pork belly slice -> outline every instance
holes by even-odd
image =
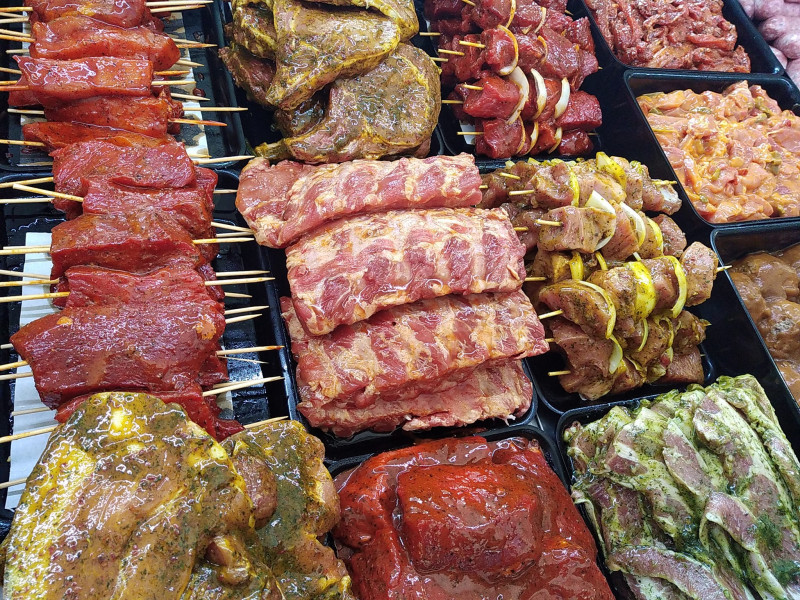
[[[289,298],[281,298],[281,307],[292,341],[292,351],[297,361],[297,379],[301,399],[318,408],[335,401],[348,401],[351,406],[366,407],[374,403],[379,396],[383,400],[415,396],[430,390],[431,384],[461,370],[474,368],[485,363],[499,363],[547,352],[549,346],[544,340],[544,330],[529,300],[521,290],[508,293],[490,293],[461,296],[450,295],[384,310],[354,325],[343,325],[327,336],[311,337],[302,327]]]
[[[505,211],[499,209],[438,209],[397,211],[359,216],[334,222],[306,236],[287,249],[287,273],[296,315],[311,335],[325,335],[343,324],[352,324],[370,317],[382,309],[449,294],[475,294],[485,292],[510,292],[521,288],[525,275],[524,260],[525,248],[520,242]]]
[[[301,403],[298,408],[312,426],[331,432],[339,437],[348,437],[363,430],[390,431],[400,426],[407,431],[425,430],[435,427],[448,427],[468,425],[488,418],[512,419],[525,413],[530,406],[533,392],[531,383],[523,371],[519,361],[511,361],[497,365],[478,367],[463,379],[450,378],[451,387],[435,393],[423,393],[414,398],[394,401],[384,401],[379,397],[371,407],[359,408],[339,404],[316,407],[309,403]]]
[[[480,176],[472,155],[461,154],[455,157],[437,156],[424,159],[406,158],[395,161],[356,160],[351,162],[313,167],[286,160],[272,166],[266,159],[258,158],[250,162],[242,173],[236,205],[256,234],[259,243],[272,247],[285,247],[303,235],[329,221],[348,216],[394,209],[447,207],[454,208],[477,205],[481,201]]]

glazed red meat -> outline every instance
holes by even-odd
[[[556,126],[561,127],[565,130],[570,130],[579,129],[585,131],[590,131],[598,127],[602,124],[602,116],[599,102],[596,97],[582,91],[577,91],[571,93],[567,107],[563,114],[556,121]]]
[[[79,196],[85,195],[89,179],[105,179],[121,185],[157,188],[178,188],[196,185],[196,169],[182,144],[175,142],[158,143],[155,139],[153,146],[134,145],[130,146],[118,145],[109,141],[94,141],[71,145],[53,153],[53,174],[56,191]]]
[[[21,328],[11,339],[20,356],[30,364],[41,399],[48,407],[55,408],[77,396],[112,390],[178,391],[196,383],[207,357],[216,350],[225,326],[223,307],[209,296],[206,301],[176,302],[153,304],[146,303],[90,306],[71,308],[40,318]]]
[[[561,142],[557,150],[561,154],[571,156],[578,156],[585,155],[591,152],[593,148],[593,144],[590,137],[585,131],[578,130],[563,132]]]
[[[499,25],[506,25],[511,15],[512,5],[512,0],[477,0],[470,10],[470,17],[477,27],[483,30],[495,28]]]
[[[338,476],[335,481],[340,495],[342,518],[333,533],[340,555],[345,558],[360,600],[384,600],[454,598],[469,600],[499,597],[529,600],[540,598],[568,598],[576,600],[610,599],[614,597],[596,563],[595,543],[560,480],[550,469],[538,444],[519,437],[492,443],[477,437],[434,441],[372,457],[352,472]]]
[[[106,56],[152,61],[154,70],[164,70],[170,68],[180,57],[180,51],[174,41],[166,35],[142,26],[129,28],[116,27],[85,16],[74,15],[57,18],[46,23],[40,22],[32,24],[32,36],[36,41],[30,45],[30,56],[34,58],[44,58],[66,60]]]
[[[517,56],[517,52],[513,35],[510,31],[496,28],[484,30],[481,34],[481,42],[486,46],[485,51],[485,60],[487,65],[495,72],[501,71],[514,63]]]
[[[427,392],[407,399],[388,401],[377,400],[373,405],[365,408],[357,408],[346,403],[319,407],[306,403],[299,403],[298,408],[312,426],[328,431],[340,437],[348,437],[362,430],[389,431],[401,426],[406,432],[441,427],[463,426],[491,418],[507,419],[523,415],[530,406],[533,392],[531,382],[524,373],[520,361],[509,361],[496,365],[478,367],[463,379],[460,374],[432,385]]]
[[[484,88],[480,90],[475,90],[463,88],[463,93],[465,100],[462,108],[464,112],[472,117],[490,119],[494,118],[507,119],[511,116],[520,99],[520,91],[516,84],[506,79],[490,74],[486,74],[473,85]]]
[[[82,15],[93,18],[118,27],[129,28],[150,23],[153,18],[146,6],[145,0],[26,0],[25,5],[32,8],[31,20],[48,22],[63,16]]]
[[[459,18],[465,5],[462,0],[424,0],[424,13],[427,18],[431,22],[454,17]]]
[[[430,390],[430,384],[461,370],[465,376],[474,368],[488,362],[496,363],[544,353],[548,348],[543,329],[525,293],[517,291],[509,293],[488,293],[465,296],[451,295],[391,308],[353,325],[343,325],[327,336],[311,337],[306,333],[296,316],[289,298],[281,298],[281,308],[292,339],[292,351],[297,361],[297,380],[302,400],[321,407],[329,402],[349,400],[355,406],[369,406],[379,397],[384,401],[392,399],[393,393],[408,398]]]
[[[383,309],[448,294],[475,294],[489,291],[510,292],[521,288],[525,273],[523,258],[525,251],[504,210],[439,208],[423,210],[394,211],[358,216],[334,222],[304,237],[287,249],[287,274],[296,316],[311,335],[325,335],[340,325],[361,321]]]
[[[341,164],[313,167],[285,160],[271,167],[265,159],[254,159],[242,172],[236,204],[260,243],[273,247],[284,247],[326,222],[352,215],[404,208],[465,207],[480,203],[480,176],[472,155],[462,154],[454,157],[438,156],[423,159],[405,158],[395,161],[357,160]]]
[[[476,130],[483,131],[483,135],[477,136],[476,145],[476,153],[485,155],[491,158],[507,158],[527,152],[526,135],[522,121],[518,119],[509,124],[505,119],[492,119],[480,122]]]
[[[94,141],[112,140],[121,136],[125,136],[131,132],[120,129],[69,122],[47,122],[35,122],[24,124],[22,130],[24,139],[45,144],[45,150],[49,153],[73,144]],[[152,139],[161,141],[169,141],[165,134],[158,138]]]
[[[206,262],[189,234],[168,215],[152,210],[127,214],[84,215],[53,227],[50,254],[53,263],[51,279],[59,279],[69,267],[84,265],[93,265],[135,273],[145,273],[166,265],[180,262],[195,268]]]
[[[71,101],[101,95],[146,96],[151,95],[151,85],[153,78],[153,67],[151,62],[144,60],[136,60],[111,57],[92,57],[76,60],[55,60],[25,56],[14,56],[28,84],[40,104],[53,106],[53,102]]]
[[[60,121],[115,128],[157,138],[164,138],[171,130],[169,119],[183,117],[183,109],[181,104],[162,94],[158,97],[150,96],[135,97],[115,96],[98,96],[76,101],[63,103],[45,109],[45,117],[50,121]]]

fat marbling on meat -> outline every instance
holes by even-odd
[[[467,209],[441,209],[396,211],[360,216],[334,222],[301,239],[287,249],[287,274],[296,316],[311,335],[325,335],[340,326],[364,320],[382,309],[449,294],[475,294],[485,292],[511,292],[521,288],[525,275],[523,256],[525,252],[504,210]]]

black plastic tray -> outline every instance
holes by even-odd
[[[439,120],[439,128],[441,132],[446,153],[451,154],[467,153],[475,155],[475,145],[467,143],[464,136],[458,134],[461,130],[461,126],[451,106],[443,104]],[[602,71],[598,71],[587,78],[580,89],[597,97],[601,104],[604,120],[606,116],[605,105],[606,89],[610,80],[616,81],[618,76],[612,73],[610,76]],[[502,167],[507,160],[519,161],[521,157],[515,157],[507,159],[493,159],[476,155],[476,162],[482,171],[498,169]],[[587,15],[587,10],[580,0],[569,0],[567,5],[573,19],[576,20]],[[597,152],[605,149],[605,139],[601,129],[597,129],[592,137],[593,149],[587,156],[592,156]],[[415,37],[413,43],[435,57],[435,45],[430,37],[422,38],[422,43],[417,43],[419,37]],[[599,50],[604,42],[601,35],[596,27],[592,27],[592,33],[595,43],[598,62],[602,61]],[[533,156],[539,160],[554,159],[571,160],[577,157],[545,153]],[[422,1],[416,0],[420,23],[420,31],[426,29],[426,22],[421,7]]]
[[[791,110],[800,115],[800,91],[788,78],[771,75],[755,75],[745,76],[740,74],[636,70],[625,71],[623,78],[625,84],[611,101],[611,106],[604,113],[611,121],[609,125],[617,135],[608,136],[614,138],[614,146],[622,145],[635,148],[639,155],[638,160],[650,166],[654,176],[677,181],[677,177],[636,100],[642,94],[690,89],[698,93],[706,91],[721,92],[730,85],[745,80],[751,85],[758,85],[785,110]],[[682,185],[677,183],[681,196],[694,218],[684,220],[684,224],[693,221],[696,227],[715,228],[739,227],[746,222],[712,223],[703,218],[689,202]],[[761,222],[792,222],[800,225],[800,217],[784,217],[765,220]]]
[[[231,392],[235,418],[244,424],[279,416],[288,416],[286,389],[282,380]],[[26,232],[46,232],[63,219],[61,213],[48,204],[4,204],[4,227],[0,229],[0,245],[23,245]],[[229,325],[223,335],[223,345],[227,349],[279,344],[269,323],[270,315],[264,313],[262,317]],[[264,361],[262,365],[238,360],[228,360],[228,366],[231,382],[262,377],[282,376],[286,373],[280,352],[244,353],[236,357]],[[266,269],[262,253],[255,242],[222,244],[214,266],[219,271]],[[228,298],[225,307],[232,308],[260,305],[270,305],[269,313],[277,312],[264,284],[225,286],[226,291],[251,294],[253,299]],[[13,408],[14,381],[1,381],[0,389],[0,436],[13,432],[13,419],[9,416]],[[2,303],[0,307],[0,338],[5,341],[19,328],[20,303]],[[218,194],[215,198],[217,208],[214,213],[215,220],[231,224],[236,223],[238,215],[233,204],[234,194]],[[0,449],[0,481],[8,481],[10,444],[1,444]],[[235,189],[238,185],[238,178],[233,172],[220,171],[218,189]],[[2,268],[18,270],[23,261],[20,256],[3,257]],[[0,510],[0,538],[4,537],[12,515],[11,511]],[[16,353],[3,349],[0,353],[0,362],[5,363],[18,360]],[[30,195],[9,189],[1,189],[0,194],[3,198],[22,197]],[[0,177],[0,182],[21,180],[31,175],[14,174]],[[0,507],[5,506],[7,490],[0,491]],[[2,295],[14,295],[17,288],[2,288]]]
[[[312,427],[296,407],[300,403],[295,376],[296,364],[291,353],[291,341],[280,313],[277,309],[271,313],[277,343],[286,346],[281,352],[282,361],[287,371],[285,380],[288,399],[288,410],[291,419],[299,421],[313,434],[322,440],[326,448],[326,454],[337,459],[371,452],[377,447],[407,444],[409,439],[416,439],[428,432],[409,432],[398,429],[392,432],[380,433],[369,431],[360,432],[349,438],[342,438]],[[275,281],[270,283],[270,294],[274,294],[274,299],[270,297],[270,306],[279,306],[277,299],[282,296],[290,296],[290,290],[286,275],[285,252],[267,248],[263,250],[270,271],[274,273]],[[452,427],[436,428],[431,435],[446,436],[458,436],[478,430],[491,432],[506,427],[501,419],[483,420],[464,427]],[[535,419],[538,406],[538,398],[534,389],[531,405],[527,412],[515,420],[515,424],[527,424]],[[523,360],[523,368],[530,378],[531,374]]]
[[[783,67],[773,53],[754,24],[746,14],[737,0],[723,0],[723,17],[735,25],[738,34],[737,45],[741,45],[751,60],[751,73],[774,74],[784,73]],[[596,55],[602,67],[618,72],[631,68],[635,68],[657,73],[681,73],[692,72],[687,70],[658,69],[652,68],[636,67],[623,62],[613,53],[609,44],[602,35],[593,14],[588,9],[584,0],[579,0],[590,19],[597,49]],[[702,71],[702,73],[721,73],[718,71]]]
[[[712,233],[711,242],[714,249],[724,262],[728,264],[748,254],[762,251],[772,253],[789,247],[800,242],[800,226],[793,223],[758,222],[745,225],[735,229],[716,230]],[[748,311],[743,309],[750,326],[755,332],[759,344],[763,351],[758,354],[766,353],[774,367],[774,361]],[[741,306],[745,306],[739,293],[727,272],[724,277],[729,281]],[[781,376],[780,381],[786,388],[786,392],[791,398],[791,394]]]
[[[204,66],[192,68],[197,87],[188,92],[189,87],[173,88],[176,92],[189,93],[210,99],[199,103],[203,106],[236,107],[235,88],[231,77],[218,58],[216,48],[190,49],[190,59]],[[183,124],[178,139],[190,147],[194,144],[193,140],[204,133],[211,158],[240,155],[245,154],[245,141],[239,112],[202,112],[202,119],[226,122],[226,127],[210,126],[204,127],[202,132],[197,126]],[[182,13],[184,29],[177,35],[198,42],[220,45],[222,40],[222,27],[216,7],[222,0],[215,0],[215,3]],[[35,149],[15,145],[6,147],[0,159],[0,170],[15,172],[49,171],[51,167],[45,164],[39,165],[26,163],[48,162],[49,158],[45,153]],[[8,95],[0,93],[0,138],[22,140],[20,115],[8,113]],[[5,67],[17,68],[16,62],[5,51],[12,48],[21,48],[19,42],[0,41],[0,55],[5,56]],[[210,164],[211,168],[220,169],[231,166],[233,162]],[[176,69],[184,69],[177,64]]]

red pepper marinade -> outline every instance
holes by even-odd
[[[614,599],[597,563],[595,543],[557,475],[550,469],[538,444],[519,437],[491,443],[480,437],[428,441],[413,447],[377,455],[350,472],[338,476],[335,481],[340,495],[342,518],[334,533],[339,555],[345,559],[360,600],[444,600],[452,597],[462,600],[510,599],[521,600],[567,599],[574,600]]]

